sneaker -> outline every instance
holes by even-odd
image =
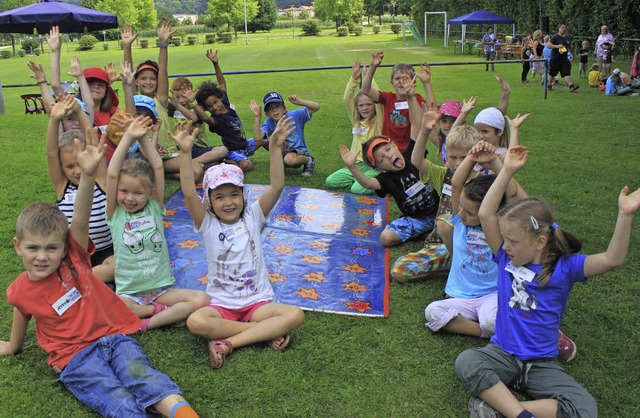
[[[570,92],[572,92],[576,91],[579,87],[579,85],[572,84],[569,88]]]
[[[469,418],[500,418],[504,416],[501,414],[485,402],[485,401],[478,397],[471,397],[468,404],[469,414]]]
[[[558,331],[558,348],[559,352],[556,358],[565,362],[569,362],[574,359],[577,353],[577,347],[574,341],[567,337],[562,331]]]
[[[310,156],[308,162],[304,164],[303,169],[303,171],[301,175],[305,177],[309,177],[313,175],[315,172],[315,161],[314,157]]]
[[[552,84],[548,84],[547,86],[547,90],[550,91],[554,90],[553,89],[552,86],[553,86]]]

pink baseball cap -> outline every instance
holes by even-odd
[[[444,116],[448,116],[456,118],[461,114],[462,104],[455,100],[449,100],[440,105],[438,112]]]
[[[209,168],[205,173],[203,179],[203,195],[202,200],[208,210],[212,209],[209,199],[209,190],[213,190],[225,184],[231,184],[241,188],[243,188],[244,205],[247,206],[247,195],[244,189],[244,173],[237,165],[222,163]]]

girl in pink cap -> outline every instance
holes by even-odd
[[[190,331],[207,339],[211,367],[215,369],[221,368],[227,356],[236,348],[265,341],[273,350],[283,350],[290,341],[289,332],[299,327],[304,319],[304,312],[298,307],[274,303],[274,295],[265,265],[260,234],[270,212],[276,203],[284,187],[284,165],[282,153],[282,145],[295,128],[291,118],[282,117],[279,121],[269,141],[271,183],[260,199],[250,205],[247,204],[243,172],[237,165],[223,164],[209,168],[204,175],[202,201],[197,194],[191,167],[191,148],[198,131],[197,127],[190,134],[191,120],[178,126],[172,136],[181,151],[181,163],[180,178],[186,206],[193,219],[196,231],[202,235],[208,264],[208,277],[207,292],[211,299],[209,305],[197,310],[188,318],[187,325]]]

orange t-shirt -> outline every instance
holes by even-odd
[[[35,281],[30,280],[25,272],[12,282],[7,291],[8,303],[16,308],[26,321],[33,317],[36,321],[36,335],[41,348],[49,354],[48,365],[60,373],[75,354],[105,336],[121,333],[126,334],[134,333],[139,329],[140,321],[118,296],[102,282],[93,275],[89,256],[95,249],[95,245],[90,240],[88,251],[82,248],[69,233],[67,244],[68,250],[56,272],[43,280]],[[61,314],[59,314],[62,297],[70,293],[74,288],[82,295]],[[53,306],[58,306],[58,312]]]

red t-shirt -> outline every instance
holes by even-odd
[[[114,106],[108,111],[102,111],[98,109],[94,109],[94,125],[100,127],[101,132],[105,132],[104,131],[109,123],[112,116],[118,109],[118,106]],[[106,160],[109,162],[116,148],[115,144],[107,138],[105,142],[106,142],[107,147],[105,155]]]
[[[75,354],[105,336],[121,333],[126,334],[134,333],[139,329],[140,321],[118,296],[103,283],[93,275],[89,256],[95,249],[95,245],[89,240],[89,251],[82,249],[69,232],[67,243],[68,251],[56,272],[43,280],[35,281],[30,280],[25,272],[12,282],[6,292],[8,303],[16,308],[25,320],[35,317],[36,323],[36,335],[41,348],[49,354],[48,365],[60,373]],[[60,316],[53,306],[65,305],[63,296],[75,288],[82,296],[74,302]]]
[[[385,92],[379,91],[378,103],[383,104],[383,112],[384,116],[382,130],[382,134],[392,139],[396,144],[401,152],[406,149],[411,139],[410,135],[411,127],[409,116],[408,104],[406,100],[402,101],[398,101],[395,93],[389,92]],[[421,106],[426,100],[420,95],[416,93],[416,98]]]

